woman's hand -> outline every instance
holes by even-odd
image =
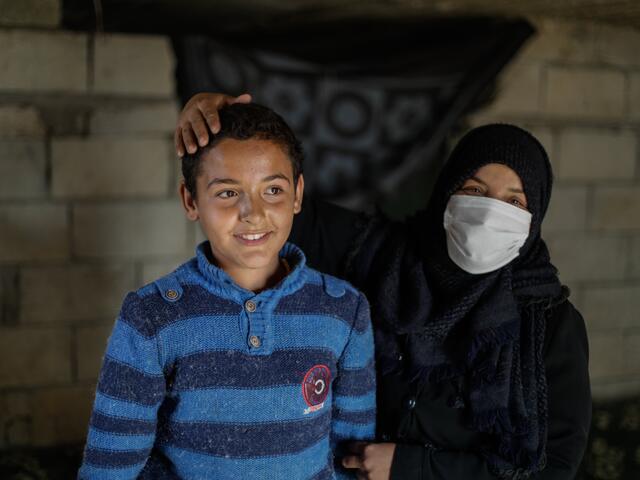
[[[246,93],[237,97],[216,93],[200,93],[193,96],[186,104],[179,116],[174,138],[176,152],[181,158],[186,152],[195,153],[198,147],[207,145],[209,138],[207,127],[214,133],[218,133],[220,126],[218,112],[223,107],[237,103],[251,103],[251,95]]]
[[[392,462],[396,446],[396,443],[377,443],[355,442],[348,445],[348,449],[351,454],[344,457],[341,464],[348,469],[355,469],[358,480],[389,480]]]

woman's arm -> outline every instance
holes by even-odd
[[[345,269],[347,265],[349,256],[355,247],[355,243],[364,227],[361,214],[336,206],[330,203],[308,196],[304,198],[301,212],[295,216],[292,230],[288,240],[299,246],[304,252],[310,266],[324,273],[344,278],[346,274]]]
[[[586,447],[591,421],[592,408],[590,384],[588,369],[588,340],[584,321],[581,315],[570,302],[567,301],[557,307],[547,326],[545,363],[548,388],[547,394],[549,415],[547,451],[547,467],[540,478],[549,479],[566,479],[574,477],[580,465]]]
[[[548,406],[547,465],[535,478],[545,480],[568,480],[574,478],[579,467],[586,447],[591,418],[591,396],[588,372],[588,345],[584,319],[568,300],[557,307],[548,322],[545,338],[545,365],[548,388],[547,392]],[[400,445],[395,450],[390,479],[395,480],[452,480],[457,479],[496,480],[482,456],[474,453],[442,450],[418,445]]]

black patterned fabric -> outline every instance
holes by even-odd
[[[200,36],[188,36],[175,41],[180,96],[184,102],[197,92],[212,91],[234,94],[250,92],[256,101],[272,108],[282,115],[301,140],[305,151],[305,184],[307,191],[358,208],[391,194],[412,174],[430,164],[441,164],[444,141],[454,126],[488,88],[498,73],[533,31],[527,22],[497,22],[486,20],[458,20],[447,23],[355,24],[294,31],[245,34],[222,41]]]

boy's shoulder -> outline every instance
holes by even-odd
[[[364,330],[369,322],[369,304],[364,294],[349,282],[325,273],[320,272],[305,265],[306,273],[306,283],[297,293],[295,301],[288,303],[286,298],[281,301],[281,308],[285,309],[288,304],[298,305],[295,313],[306,314],[315,314],[326,315],[346,321],[358,331]]]
[[[175,302],[181,298],[184,293],[185,288],[191,285],[197,284],[196,265],[195,257],[178,266],[172,271],[160,277],[145,284],[129,294],[128,297],[134,295],[134,297],[160,300],[162,299],[169,302]]]
[[[294,294],[296,304],[301,305],[310,313],[314,312],[328,314],[332,316],[354,318],[363,307],[368,313],[368,303],[364,294],[347,281],[325,273],[320,272],[305,265],[306,272],[305,279],[305,285]],[[284,309],[288,303],[286,297],[281,304]]]
[[[322,287],[322,291],[326,294],[334,298],[340,298],[346,296],[353,296],[358,297],[363,294],[349,282],[345,280],[319,271],[308,266],[305,265],[307,284],[314,285],[318,287]]]
[[[163,276],[146,284],[134,291],[129,292],[124,299],[120,313],[120,317],[147,335],[154,335],[158,331],[181,318],[200,313],[206,314],[211,312],[236,314],[240,308],[238,304],[205,289],[197,272],[197,261],[194,257]]]

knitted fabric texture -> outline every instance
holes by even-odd
[[[526,131],[510,125],[490,125],[472,130],[458,144],[440,175],[427,209],[401,224],[380,223],[362,247],[355,263],[354,283],[361,285],[371,302],[375,328],[378,369],[383,373],[402,372],[410,381],[429,382],[453,381],[459,390],[458,396],[451,399],[451,407],[466,409],[469,428],[490,434],[493,441],[482,452],[494,473],[503,478],[522,478],[538,471],[544,466],[547,421],[546,388],[543,353],[545,319],[549,308],[564,299],[555,268],[551,265],[547,249],[540,236],[540,226],[549,202],[552,182],[551,169],[546,153],[537,140]],[[443,215],[448,200],[477,169],[489,163],[499,163],[509,166],[520,176],[533,218],[530,233],[517,258],[499,270],[481,275],[468,274],[455,265],[447,254]]]
[[[366,298],[347,283],[306,267],[304,254],[292,244],[286,244],[281,253],[293,270],[275,288],[256,293],[238,287],[229,276],[209,261],[210,249],[207,241],[198,247],[196,257],[179,267],[175,272],[127,296],[109,341],[97,389],[83,464],[78,475],[80,479],[171,478],[198,479],[332,479],[344,475],[334,468],[333,452],[342,441],[372,439],[375,431],[375,375],[373,361],[373,340]]]

